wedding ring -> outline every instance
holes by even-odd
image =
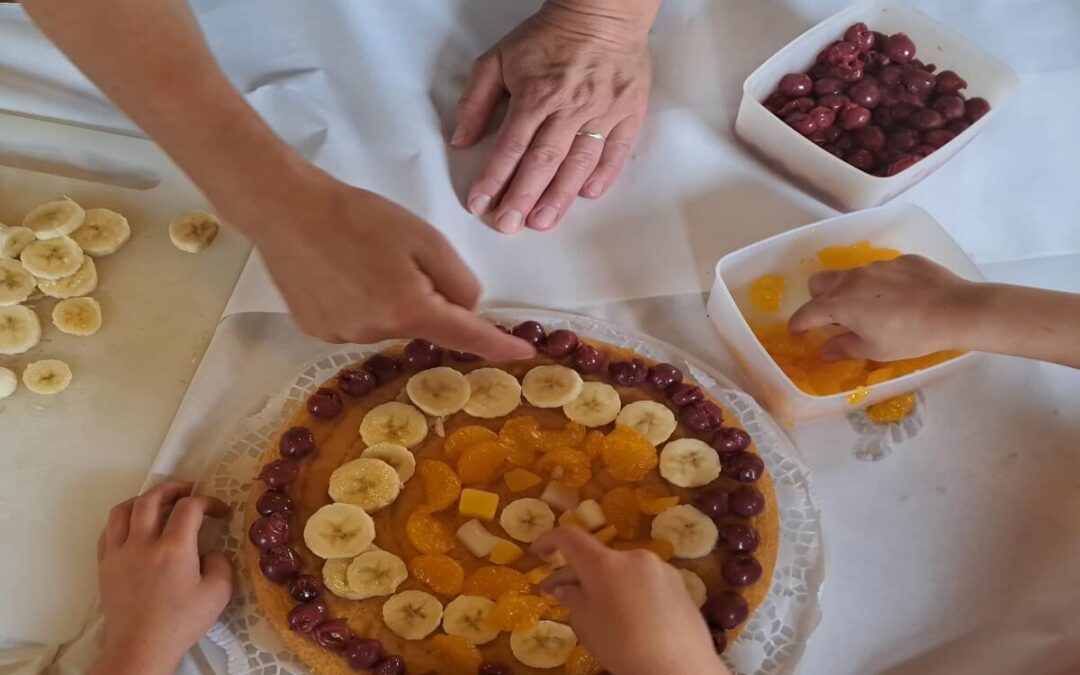
[[[582,136],[594,139],[599,141],[603,144],[606,140],[606,137],[602,134],[597,132],[579,131],[575,136]]]

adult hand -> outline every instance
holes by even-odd
[[[878,262],[848,270],[830,270],[817,273],[809,278],[809,289],[812,299],[793,314],[789,321],[789,331],[796,333],[837,324],[848,330],[832,338],[822,346],[821,354],[824,359],[864,358],[882,361],[914,357],[946,349],[963,348],[965,326],[977,297],[977,284],[962,279],[946,269],[920,256],[906,255],[890,261]]]
[[[251,236],[302,330],[331,342],[372,342],[391,337],[422,337],[447,348],[476,353],[494,361],[532,356],[535,351],[528,343],[508,335],[477,316],[473,311],[481,294],[480,284],[439,231],[409,211],[371,192],[345,185],[312,168],[283,195],[259,200],[221,199],[224,215]]]
[[[545,231],[558,225],[577,195],[594,199],[604,194],[620,173],[639,131],[646,110],[652,73],[646,39],[658,6],[658,0],[548,0],[540,10],[478,58],[457,108],[458,124],[450,143],[456,147],[470,147],[484,135],[489,119],[504,94],[510,95],[508,112],[498,132],[496,148],[468,193],[467,209],[481,216],[494,209],[496,230],[507,234],[519,231],[525,226]],[[603,139],[579,133],[599,134]]]
[[[532,552],[544,557],[560,552],[568,564],[543,581],[540,589],[555,596],[561,604],[569,609],[573,628],[584,645],[603,666],[617,675],[728,675],[728,671],[717,656],[706,623],[692,601],[681,577],[674,568],[649,551],[618,551],[607,548],[580,528],[564,527],[547,532],[533,544]]]
[[[223,553],[215,552],[199,558],[197,538],[205,516],[225,517],[229,507],[215,498],[191,495],[192,484],[168,481],[113,508],[98,543],[99,584],[105,625],[105,642],[101,657],[90,671],[91,675],[172,674],[185,652],[207,632],[230,599],[232,586],[230,564]]]

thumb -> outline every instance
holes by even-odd
[[[221,551],[213,551],[203,556],[201,560],[202,576],[202,585],[214,598],[220,609],[223,609],[231,597],[233,584],[231,564],[226,554]]]
[[[843,359],[854,359],[867,358],[868,346],[861,337],[851,331],[836,336],[825,342],[820,351],[821,358],[826,361],[835,361]]]
[[[467,84],[457,104],[457,125],[450,141],[451,146],[461,148],[468,147],[474,144],[482,137],[490,119],[505,89],[503,84],[499,59],[496,54],[485,54],[476,61]]]

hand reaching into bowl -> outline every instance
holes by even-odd
[[[478,58],[458,105],[458,123],[450,143],[456,147],[468,147],[480,140],[496,107],[505,93],[510,96],[508,112],[498,131],[496,148],[469,191],[465,204],[474,215],[493,213],[496,230],[509,234],[527,227],[545,231],[559,224],[578,195],[592,199],[604,194],[620,173],[639,131],[646,110],[651,80],[651,67],[646,38],[658,8],[658,0],[548,0],[540,10]]]

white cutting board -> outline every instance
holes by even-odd
[[[16,225],[33,205],[67,195],[86,207],[107,207],[125,214],[132,225],[132,240],[116,254],[97,261],[100,283],[95,296],[103,306],[104,326],[94,337],[75,337],[60,333],[51,323],[52,299],[32,303],[43,325],[43,343],[18,357],[0,356],[0,364],[20,374],[26,362],[56,357],[69,363],[75,376],[69,389],[54,397],[35,395],[21,386],[13,396],[0,402],[0,639],[56,644],[72,639],[82,625],[96,594],[95,543],[110,506],[138,491],[218,321],[248,253],[247,243],[233,231],[224,227],[212,247],[197,255],[180,252],[168,241],[167,222],[181,210],[205,207],[205,199],[154,144],[142,139],[22,117],[0,115],[0,222]]]

